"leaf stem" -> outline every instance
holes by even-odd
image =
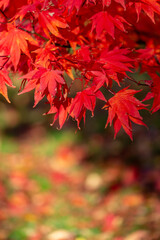
[[[113,90],[108,87],[107,86],[107,90],[112,94],[115,95],[116,94]]]
[[[148,84],[138,82],[134,79],[131,77],[127,77],[129,78],[125,78],[125,80],[129,80],[135,83],[139,86],[143,86],[148,87]]]
[[[5,17],[8,22],[9,20],[9,19],[4,12],[0,9],[0,11],[4,17]]]
[[[7,58],[7,59],[0,68],[0,70],[2,70],[9,60],[9,58]]]

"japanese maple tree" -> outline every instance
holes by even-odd
[[[160,1],[156,0],[38,0],[0,0],[0,93],[10,102],[7,92],[7,86],[14,87],[9,76],[10,72],[19,73],[19,81],[22,81],[19,94],[25,93],[34,90],[34,106],[36,106],[41,100],[45,98],[49,107],[47,114],[53,114],[53,123],[58,119],[60,129],[64,125],[65,121],[70,117],[76,120],[78,128],[82,118],[85,122],[86,111],[90,111],[93,116],[97,99],[103,102],[103,109],[108,111],[108,117],[106,125],[113,125],[116,135],[122,127],[132,140],[132,123],[141,125],[145,125],[141,116],[138,110],[144,109],[153,112],[160,110]],[[136,71],[147,72],[150,80],[139,81],[133,77],[132,73]],[[145,88],[145,96],[141,99],[137,99],[134,95]],[[143,101],[153,98],[153,106],[148,106]],[[77,90],[73,92],[73,86],[76,82],[79,83]],[[136,86],[141,87],[138,91]],[[132,89],[134,85],[136,89]]]

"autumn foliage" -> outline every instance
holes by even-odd
[[[141,116],[138,110],[145,109],[154,112],[160,109],[160,77],[159,73],[160,63],[160,36],[159,32],[160,26],[160,1],[156,0],[42,0],[0,0],[0,93],[10,102],[7,92],[7,86],[14,87],[9,76],[11,72],[19,74],[19,79],[22,83],[19,92],[21,94],[34,90],[34,107],[44,98],[50,107],[47,114],[54,114],[53,123],[58,119],[60,129],[64,125],[65,121],[70,117],[76,120],[79,128],[80,121],[85,118],[87,109],[94,114],[97,99],[103,102],[103,109],[108,111],[108,117],[106,125],[114,125],[115,137],[121,128],[132,138],[132,123],[141,125],[145,125]],[[138,81],[130,75],[137,70],[148,73],[149,80]],[[138,100],[134,95],[140,91],[144,90],[144,97]],[[153,105],[151,106],[144,103],[144,101],[153,98]],[[78,83],[79,89],[73,90],[73,86]],[[135,86],[141,86],[140,90]],[[136,89],[131,89],[134,85]]]

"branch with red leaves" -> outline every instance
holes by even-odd
[[[20,1],[12,0],[0,0],[0,93],[9,101],[7,90],[7,86],[14,87],[8,73],[19,73],[22,82],[19,94],[22,94],[34,90],[35,107],[44,97],[48,101],[50,108],[46,114],[54,114],[53,123],[58,119],[60,129],[64,125],[65,121],[70,117],[76,120],[78,128],[83,117],[85,123],[86,111],[90,111],[93,116],[97,100],[104,101],[104,109],[108,111],[108,119],[106,125],[114,123],[115,137],[122,127],[132,140],[132,122],[141,125],[145,125],[139,111],[148,107],[134,96],[138,91],[129,87],[123,89],[123,86],[130,86],[131,81],[148,90],[147,96],[143,100],[148,100],[153,97],[153,105],[150,110],[154,112],[160,109],[160,83],[159,79],[160,57],[160,38],[154,36],[159,36],[160,18],[160,1],[156,0],[85,0],[24,0]],[[151,80],[140,82],[129,75],[140,68],[141,73],[147,72]],[[75,84],[79,87],[73,95],[72,86]],[[109,99],[107,92],[111,92],[113,96]]]

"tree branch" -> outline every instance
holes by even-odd
[[[0,9],[1,14],[5,17],[8,22],[9,20],[9,19],[4,12]]]
[[[143,86],[148,87],[150,85],[143,83],[137,82],[134,78],[130,77],[127,78],[127,77],[123,80],[129,80],[135,83],[139,86]]]

